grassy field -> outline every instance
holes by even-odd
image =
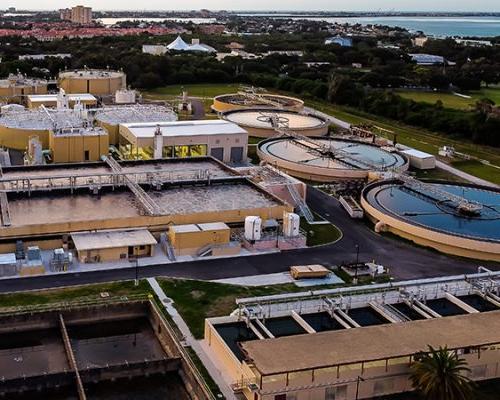
[[[396,93],[400,96],[407,99],[411,99],[417,102],[423,102],[433,104],[440,100],[446,108],[462,109],[466,110],[472,108],[477,100],[475,97],[469,99],[457,96],[449,93],[431,92],[409,91],[403,91],[397,90]]]
[[[471,92],[472,95],[478,99],[487,98],[495,102],[496,105],[500,105],[500,86],[483,88],[479,91],[475,91]]]
[[[313,246],[325,244],[337,241],[341,237],[342,233],[337,227],[332,224],[315,224],[311,225],[303,218],[301,218],[301,222],[300,224],[302,229],[307,232],[307,246]]]
[[[411,99],[418,102],[424,102],[434,104],[439,100],[441,100],[444,106],[448,108],[461,109],[465,110],[473,108],[478,100],[485,98],[487,98],[495,102],[497,105],[500,104],[500,88],[496,87],[491,87],[487,88],[483,88],[478,91],[472,91],[464,94],[471,96],[469,99],[454,95],[450,93],[436,92],[407,91],[399,90],[395,92],[403,98]]]
[[[92,300],[97,300],[101,298],[101,293],[107,292],[110,297],[116,297],[147,294],[151,291],[146,281],[140,281],[139,286],[135,287],[133,281],[125,281],[106,284],[94,285],[88,285],[70,288],[48,290],[7,294],[0,295],[0,309],[4,308],[33,306],[67,302],[68,301],[74,302]]]
[[[405,125],[397,121],[387,119],[368,114],[352,108],[335,106],[325,102],[313,101],[306,101],[306,104],[326,113],[353,124],[368,124],[392,131],[397,133],[397,141],[402,144],[427,152],[431,154],[437,155],[440,147],[444,145],[453,145],[457,151],[482,159],[486,160],[495,165],[500,166],[500,151],[496,148],[474,144],[463,140],[454,139],[437,133]],[[494,183],[500,184],[500,178],[497,168],[483,164],[477,163],[474,169],[474,175]],[[466,172],[472,171],[467,164],[464,168],[459,162],[455,167]],[[380,131],[378,133],[391,139],[393,135]]]

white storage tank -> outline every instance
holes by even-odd
[[[283,222],[283,233],[285,237],[295,237],[299,235],[300,231],[300,216],[294,213],[284,213]]]
[[[122,89],[121,90],[117,90],[115,94],[115,103],[118,104],[134,104],[136,101],[136,91],[134,90]]]
[[[255,216],[249,216],[245,218],[245,239],[251,241],[261,240],[262,220],[259,216]]]

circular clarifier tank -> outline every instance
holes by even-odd
[[[253,96],[249,96],[242,93],[234,93],[230,94],[226,94],[214,97],[212,108],[215,112],[224,112],[234,110],[252,108],[269,108],[293,111],[301,111],[304,107],[304,102],[297,98],[287,96],[264,93]]]
[[[377,146],[355,141],[324,138],[309,138],[305,141],[299,138],[280,137],[268,139],[258,144],[258,155],[264,161],[281,169],[294,176],[312,181],[329,182],[343,180],[367,178],[369,173],[373,171],[388,170],[405,171],[408,167],[408,160],[402,155],[396,152],[390,152]]]
[[[302,113],[291,111],[260,109],[248,109],[244,110],[229,111],[223,114],[222,118],[230,122],[236,123],[241,127],[248,131],[250,136],[261,137],[265,138],[277,135],[276,128],[285,128],[291,130],[305,136],[325,136],[328,132],[329,122],[323,118],[312,114]]]
[[[361,201],[366,213],[375,222],[376,230],[389,231],[423,245],[429,246],[447,253],[479,259],[500,261],[500,191],[480,186],[449,183],[428,183],[422,184],[415,180],[408,181],[396,179],[372,184],[364,189]]]

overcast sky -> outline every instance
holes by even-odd
[[[444,0],[439,1],[433,0],[251,0],[187,0],[179,1],[151,0],[140,2],[117,0],[83,0],[74,2],[61,0],[2,0],[2,8],[11,6],[21,9],[56,9],[78,4],[87,5],[99,10],[129,10],[133,9],[162,10],[185,10],[206,8],[213,10],[225,9],[230,10],[311,10],[334,11],[349,10],[358,11],[362,10],[375,11],[388,11],[392,10],[401,11],[500,11],[500,0]]]

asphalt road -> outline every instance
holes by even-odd
[[[364,222],[352,220],[341,207],[338,201],[313,188],[309,188],[307,200],[313,210],[338,226],[344,233],[343,238],[336,243],[319,247],[286,251],[280,253],[242,257],[216,259],[141,267],[138,274],[141,278],[161,276],[209,280],[287,271],[291,265],[316,263],[332,266],[345,262],[355,261],[356,255],[356,243],[360,247],[360,261],[375,261],[389,267],[392,275],[397,279],[410,279],[476,272],[478,266],[476,262],[450,257],[394,239],[374,233]],[[0,280],[0,293],[39,289],[123,280],[135,278],[135,267],[129,267],[121,269],[107,270],[21,278],[5,279]],[[500,264],[481,263],[493,269],[500,269]]]

